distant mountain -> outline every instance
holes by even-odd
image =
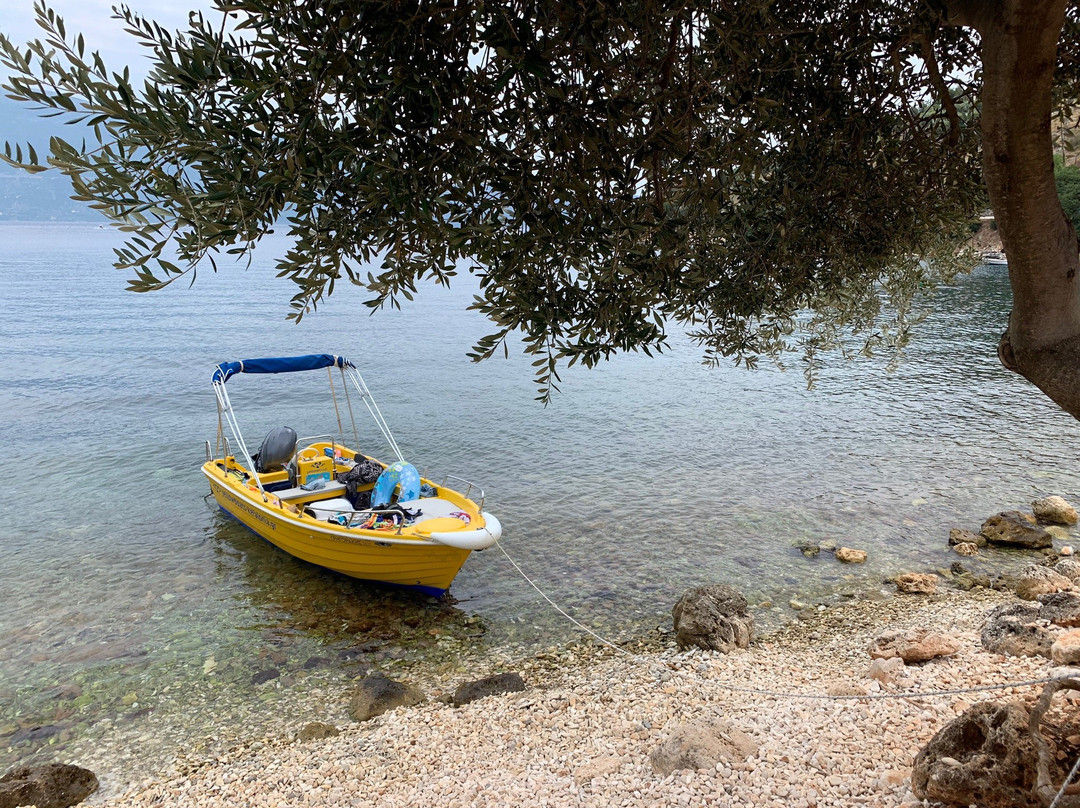
[[[30,174],[0,162],[0,221],[106,221],[84,203],[70,199],[72,191],[69,181],[56,170]],[[0,98],[0,140],[24,146],[32,142],[42,160],[47,153],[49,137],[58,134],[70,141],[80,141],[82,136],[75,127],[65,126],[54,119],[42,119],[34,111],[5,98]]]

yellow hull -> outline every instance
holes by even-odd
[[[419,589],[436,597],[444,593],[472,551],[433,541],[422,533],[423,525],[396,530],[371,530],[334,524],[314,517],[303,506],[284,501],[272,493],[264,493],[243,476],[244,470],[229,457],[224,463],[220,460],[208,462],[202,467],[217,503],[224,511],[263,538],[295,557],[356,578]],[[444,489],[440,496],[451,496],[472,514],[475,524],[483,526],[485,515],[497,524],[493,517],[481,513],[472,501]]]

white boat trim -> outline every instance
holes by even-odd
[[[434,532],[429,534],[430,539],[438,543],[464,550],[481,550],[493,546],[501,536],[502,530],[499,520],[487,511],[480,512],[485,522],[485,527],[469,531]]]

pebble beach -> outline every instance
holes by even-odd
[[[1034,657],[1007,657],[983,651],[978,636],[985,615],[994,605],[1017,600],[1010,592],[978,590],[875,600],[858,600],[816,613],[732,653],[678,651],[670,640],[631,642],[612,648],[591,640],[516,663],[529,689],[453,707],[439,698],[459,684],[455,681],[417,682],[429,698],[413,708],[400,708],[359,724],[347,716],[348,692],[309,693],[308,719],[334,725],[341,734],[317,740],[295,740],[302,725],[283,720],[227,748],[181,753],[158,773],[131,784],[120,772],[102,779],[102,789],[87,802],[112,808],[148,806],[444,806],[739,806],[805,808],[816,806],[908,806],[924,804],[910,793],[910,774],[914,757],[939,728],[979,701],[1035,700],[1041,684],[982,691],[977,688],[1050,676],[1050,661]],[[649,756],[680,724],[725,721],[752,741],[757,751],[742,759],[723,760],[708,770],[680,770],[666,776],[655,773]],[[957,654],[909,666],[887,683],[869,677],[868,643],[888,629],[924,628],[945,633],[959,641]],[[100,771],[109,767],[101,749],[71,761]],[[920,692],[970,690],[975,692],[920,696]]]

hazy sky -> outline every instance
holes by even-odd
[[[119,71],[125,66],[130,66],[136,79],[145,74],[149,64],[144,54],[145,49],[136,44],[136,40],[125,32],[121,22],[114,19],[110,0],[49,0],[49,6],[62,17],[70,40],[78,33],[83,33],[88,52],[99,50],[109,70]],[[35,142],[41,151],[51,134],[70,134],[59,128],[57,122],[41,120],[31,108],[9,100],[0,92],[0,144],[7,140]],[[171,29],[185,28],[189,11],[193,9],[211,10],[211,0],[128,0],[130,9]],[[32,0],[0,0],[0,30],[20,46],[31,40],[44,37],[44,31],[37,25]],[[7,70],[0,65],[0,83],[7,78]]]
[[[63,18],[70,38],[75,31],[84,34],[88,51],[99,50],[110,69],[118,69],[127,64],[135,68],[144,58],[134,39],[125,33],[120,22],[112,18],[112,8],[116,3],[105,0],[49,0],[48,5]],[[206,0],[128,0],[127,5],[133,10],[170,28],[186,27],[188,12],[193,9],[209,10],[212,4]],[[43,36],[44,32],[36,24],[32,0],[0,0],[0,30],[19,44]]]

